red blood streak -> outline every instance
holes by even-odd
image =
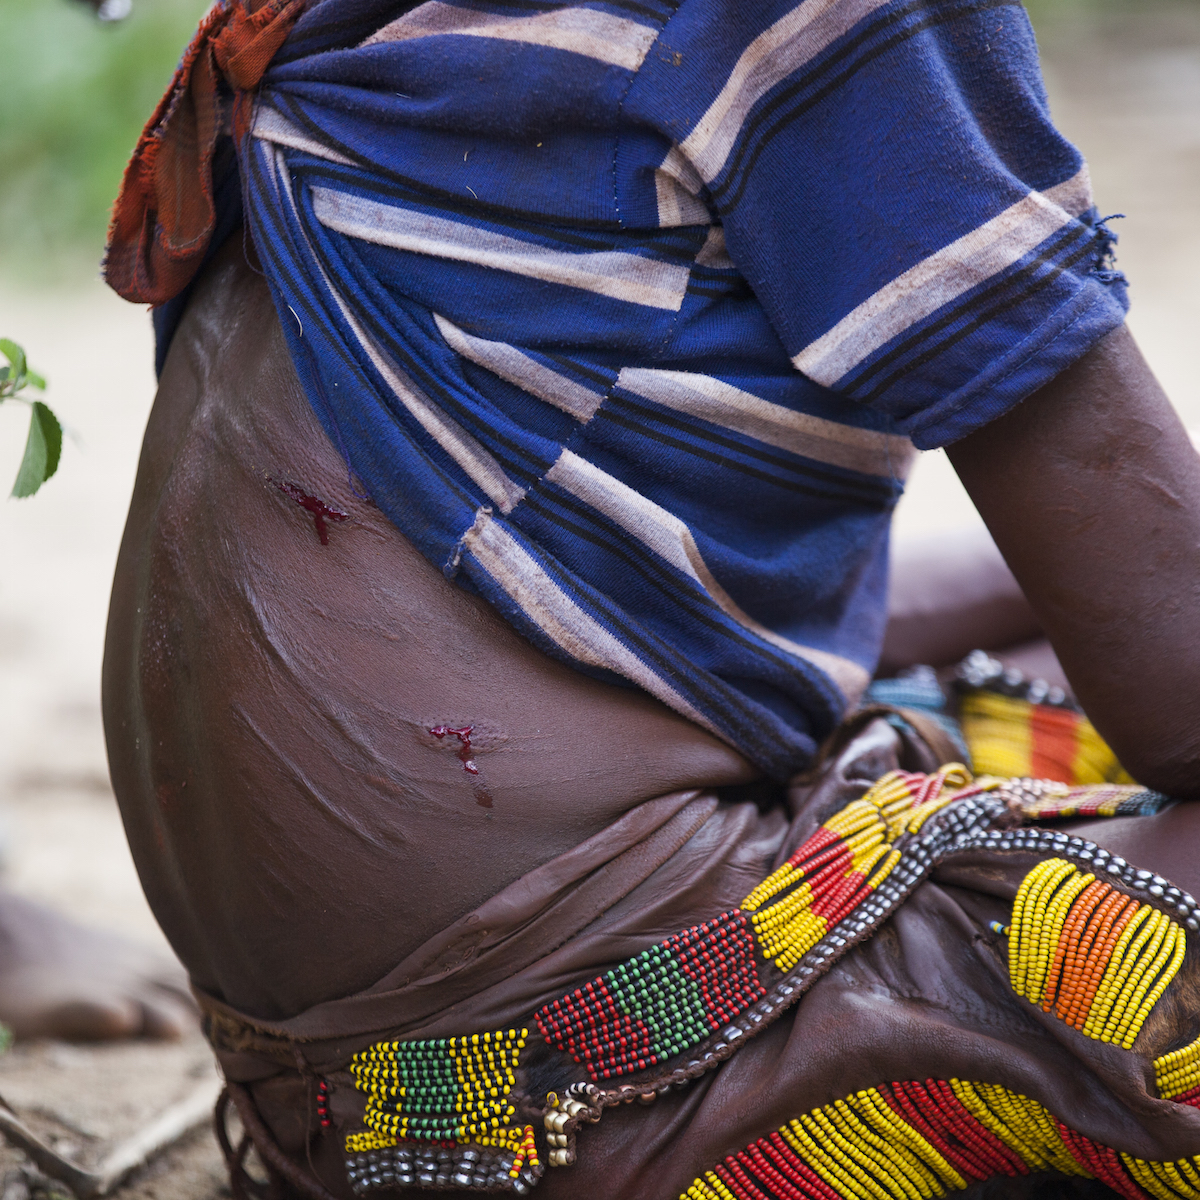
[[[456,737],[460,743],[460,749],[458,755],[466,772],[475,776],[479,773],[478,768],[471,756],[472,751],[470,737],[473,731],[473,725],[460,728],[452,728],[445,725],[439,725],[428,730],[430,734],[440,740],[448,735]]]
[[[269,481],[280,491],[313,516],[317,534],[322,545],[329,545],[326,521],[341,522],[348,519],[348,514],[330,507],[318,498],[307,493],[297,485],[286,481],[277,480],[268,476]]]

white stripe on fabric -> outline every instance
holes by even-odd
[[[727,741],[728,737],[638,657],[629,647],[571,599],[500,522],[482,510],[462,540],[462,546],[497,583],[538,628],[573,658],[582,663],[612,671],[624,677],[697,724]]]
[[[640,368],[623,368],[616,385],[653,402],[721,426],[798,455],[865,474],[904,480],[916,452],[909,438],[845,425],[769,402],[715,378],[697,373]]]
[[[670,151],[657,169],[675,180],[685,191],[694,196],[698,196],[705,183],[694,166],[683,153],[677,144]]]
[[[690,268],[620,251],[572,252],[553,249],[473,225],[316,186],[311,191],[315,215],[327,227],[362,240],[444,259],[461,261],[584,290],[643,306],[679,312],[687,286]]]
[[[752,106],[767,92],[802,67],[868,15],[887,4],[890,0],[805,0],[748,44],[719,94],[680,147],[705,180],[711,182],[723,169]]]
[[[1032,192],[987,222],[917,264],[880,289],[792,358],[795,366],[820,384],[831,386],[879,348],[947,304],[1018,262],[1053,234],[1075,219],[1040,192]]]
[[[659,168],[654,172],[659,227],[665,228],[711,223],[711,215],[703,202],[689,192],[667,172]]]
[[[1089,168],[1086,162],[1077,174],[1061,183],[1041,193],[1073,217],[1079,217],[1093,206],[1093,199]]]
[[[510,512],[524,495],[524,491],[509,478],[486,448],[404,378],[386,354],[374,342],[362,327],[328,276],[309,244],[308,252],[321,275],[322,281],[358,341],[392,392],[425,430],[461,468],[503,513]],[[276,189],[285,196],[299,227],[303,229],[297,210],[286,162],[281,151],[275,150]]]
[[[532,15],[510,16],[429,0],[385,26],[363,42],[362,46],[442,35],[458,35],[526,43],[570,52],[633,71],[639,68],[657,36],[656,28],[590,8],[572,7]]]
[[[605,398],[603,393],[596,393],[551,369],[510,344],[482,339],[466,333],[443,316],[435,313],[434,319],[447,344],[459,354],[540,399],[558,408],[582,423],[589,421]]]
[[[840,656],[795,643],[764,626],[745,613],[715,579],[697,547],[692,532],[681,519],[566,448],[544,477],[600,512],[692,580],[736,623],[779,649],[826,672],[853,704],[865,689],[870,677],[863,667]]]
[[[252,135],[263,141],[292,148],[340,165],[355,166],[354,161],[328,147],[306,133],[276,110],[264,104],[258,104],[255,109],[252,130]]]
[[[725,239],[724,230],[721,226],[713,226],[709,231],[704,244],[698,253],[695,260],[695,265],[717,269],[732,269],[736,266],[728,253]]]

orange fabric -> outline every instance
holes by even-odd
[[[262,6],[231,0],[205,16],[169,87],[142,134],[127,167],[113,212],[104,267],[106,281],[129,301],[158,305],[174,297],[191,281],[204,258],[215,224],[211,165],[222,117],[218,84],[222,75],[235,90],[234,133],[239,140],[248,132],[249,108],[245,95],[254,89],[303,9],[306,0],[268,0]]]

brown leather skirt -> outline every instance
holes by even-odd
[[[892,883],[859,890],[850,907],[824,908],[826,933],[797,960],[766,961],[760,925],[756,993],[725,1001],[724,1019],[639,1063],[594,1028],[607,1003],[591,1003],[602,980],[625,1013],[635,1010],[618,972],[657,946],[671,950],[712,1010],[721,980],[745,966],[702,963],[675,935],[751,907],[755,889],[803,846],[825,853],[792,900],[808,885],[818,907],[832,830],[855,837],[846,815],[880,778],[902,781],[910,806],[928,776],[891,771],[933,772],[940,756],[909,724],[867,713],[844,728],[810,781],[791,790],[785,805],[715,792],[681,792],[649,800],[569,852],[537,868],[431,939],[370,988],[279,1022],[256,1021],[201,993],[209,1033],[245,1126],[280,1187],[325,1200],[409,1187],[577,1197],[618,1198],[932,1197],[966,1189],[989,1193],[1200,1196],[1200,1114],[1187,1103],[1191,1047],[1200,1031],[1200,1000],[1190,900],[1168,884],[1035,817],[1079,800],[966,789],[952,775],[930,813],[920,831],[896,836]],[[1133,1038],[1083,1018],[1125,964],[1138,937],[1121,931],[1155,924],[1174,929],[1144,963],[1143,1019]],[[457,1136],[433,1136],[429,1067],[437,1057],[457,1063]],[[610,1013],[609,1034],[661,1033],[677,994],[621,1023]],[[500,1108],[472,1101],[469,1081],[504,1069],[505,1054],[512,1067]],[[507,1050],[482,1058],[445,1040],[511,1030]],[[1059,987],[1015,984],[1010,955],[1038,963]],[[500,1137],[464,1133],[471,1104],[499,1115]],[[861,835],[855,862],[867,880],[884,860]],[[1112,822],[1146,828],[1173,820],[1170,811]],[[1037,900],[1038,870],[1067,881]],[[1120,811],[1158,805],[1131,788]],[[498,1144],[523,1129],[533,1130],[532,1146]],[[735,944],[732,925],[707,945]],[[236,1186],[249,1182],[232,1150]]]

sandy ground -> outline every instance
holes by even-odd
[[[113,566],[153,389],[151,338],[146,314],[119,301],[96,282],[67,294],[32,294],[0,281],[0,332],[23,343],[51,382],[50,400],[72,430],[60,475],[34,501],[10,501],[0,513],[0,850],[6,885],[84,920],[153,942],[162,939],[140,893],[108,784],[97,696],[105,613]],[[1103,211],[1122,212],[1120,264],[1134,282],[1132,327],[1188,424],[1200,424],[1200,377],[1191,365],[1192,338],[1200,324],[1200,241],[1195,198],[1200,192],[1200,6],[1165,11],[1152,18],[1130,6],[1130,15],[1043,30],[1047,78],[1059,124],[1087,153]],[[19,1046],[0,1060],[0,1091],[24,1114],[84,1156],[134,1129],[211,1070],[203,1046],[194,1038],[179,1046],[72,1047],[47,1043]],[[898,539],[929,536],[979,521],[942,454],[923,455],[897,518]],[[199,1200],[223,1189],[216,1146],[202,1131],[131,1184],[127,1193],[162,1200]],[[0,482],[15,474],[25,414],[0,409]],[[0,1173],[18,1161],[14,1153],[0,1150]]]

